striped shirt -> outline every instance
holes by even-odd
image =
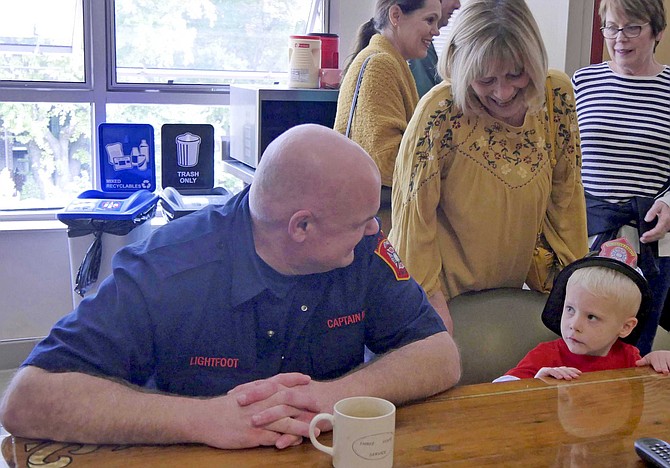
[[[589,193],[613,203],[624,203],[634,196],[655,197],[670,175],[670,67],[666,66],[659,75],[646,77],[620,75],[613,72],[605,62],[578,70],[572,80],[574,86],[583,160],[582,177],[585,190]]]

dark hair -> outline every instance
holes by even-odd
[[[373,17],[368,21],[362,24],[359,28],[354,46],[350,55],[347,59],[347,63],[344,70],[343,77],[351,62],[361,50],[367,47],[373,35],[381,32],[390,26],[389,11],[396,4],[405,15],[424,7],[425,0],[377,0],[375,6],[375,12]]]
[[[639,20],[645,22],[649,22],[653,35],[656,36],[665,29],[667,25],[665,8],[663,0],[602,0],[599,9],[599,15],[603,26],[605,26],[605,17],[608,11],[612,10],[616,10],[622,13],[629,18],[635,20]],[[659,41],[656,41],[656,47]]]

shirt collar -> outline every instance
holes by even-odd
[[[254,243],[248,193],[248,187],[235,197],[233,203],[235,209],[230,213],[233,217],[230,231],[236,234],[236,238],[230,240],[231,292],[231,305],[236,306],[249,300],[266,290],[270,291],[273,295],[279,298],[284,298],[297,281],[298,277],[280,274],[261,259],[256,252]]]

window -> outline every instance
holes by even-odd
[[[77,82],[81,83],[85,81],[83,7],[82,0],[45,1],[41,0],[24,0],[20,2],[4,2],[0,19],[0,80],[38,82]]]
[[[151,123],[154,127],[156,142],[160,142],[160,126],[165,123],[210,123],[215,127],[217,146],[215,160],[215,184],[229,188],[238,182],[225,174],[221,168],[221,142],[228,131],[228,85],[234,83],[270,83],[286,81],[288,66],[288,35],[325,31],[329,1],[325,0],[87,0],[25,0],[21,2],[7,2],[0,18],[0,208],[0,219],[23,210],[50,209],[63,207],[85,189],[97,188],[96,128],[103,122]],[[155,159],[161,159],[158,144]],[[156,184],[161,187],[159,169]]]
[[[446,26],[440,29],[440,35],[432,39],[438,56],[440,57],[445,46],[448,40],[452,30],[455,19],[460,12],[460,9],[456,9],[452,14]]]
[[[166,0],[152,3],[151,9],[142,11],[141,6],[147,0],[115,0],[114,22],[115,54],[114,83],[118,85],[131,83],[173,85],[196,84],[269,83],[285,80],[288,64],[288,35],[323,31],[322,3],[314,0],[189,0]]]
[[[74,103],[14,102],[1,102],[0,110],[0,210],[18,208],[29,209],[62,207],[79,193],[92,187],[91,142],[91,104]]]

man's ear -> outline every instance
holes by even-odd
[[[296,242],[302,243],[306,238],[312,229],[314,222],[314,217],[310,210],[299,210],[293,214],[289,220],[288,231],[290,238]]]
[[[628,336],[633,330],[637,324],[638,323],[638,319],[634,317],[629,317],[624,323],[620,331],[619,336],[620,338],[624,338]]]

